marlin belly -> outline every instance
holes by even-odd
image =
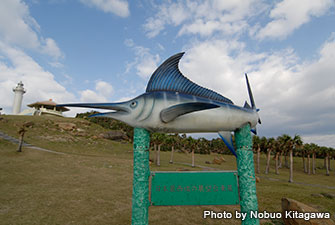
[[[150,130],[156,132],[186,133],[207,132],[230,131],[235,130],[243,125],[247,122],[251,124],[252,127],[256,125],[257,121],[257,115],[250,111],[246,111],[236,108],[232,107],[220,107],[218,108],[205,110],[191,113],[183,115],[168,123],[163,122],[157,118],[154,122],[155,126],[150,126],[146,128]]]

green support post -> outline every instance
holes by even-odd
[[[148,225],[148,219],[149,197],[149,175],[150,177],[149,159],[150,133],[146,129],[140,128],[134,128],[134,151],[133,180],[132,208],[132,225]]]
[[[237,167],[239,179],[240,198],[240,202],[241,212],[247,213],[246,220],[242,221],[242,225],[259,225],[259,219],[253,218],[250,217],[250,211],[258,211],[258,204],[256,190],[256,185],[255,176],[253,155],[252,146],[252,139],[250,131],[250,126],[251,125],[247,124],[235,132],[235,139],[237,151]]]

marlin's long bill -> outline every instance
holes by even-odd
[[[70,103],[68,104],[59,104],[56,106],[61,106],[76,107],[89,108],[102,109],[113,110],[127,112],[127,108],[123,107],[123,104],[121,103]]]
[[[248,79],[247,74],[246,76],[248,91],[251,103],[251,107],[247,102],[243,107],[237,106],[229,99],[209,89],[199,86],[188,79],[179,71],[178,64],[184,53],[179,53],[169,58],[155,70],[150,79],[145,93],[129,101],[117,103],[90,103],[64,104],[59,106],[94,108],[111,110],[113,111],[95,115],[113,118],[124,122],[133,127],[137,127],[144,128],[153,132],[178,133],[217,132],[224,141],[233,154],[236,155],[231,139],[231,133],[247,123],[249,123],[255,133],[258,120],[260,122]]]

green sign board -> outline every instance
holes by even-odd
[[[238,184],[237,171],[221,171],[209,172],[151,172],[151,186],[150,201],[152,206],[185,205],[232,205],[239,204]]]

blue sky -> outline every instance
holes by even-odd
[[[261,136],[276,136],[284,133],[302,135],[305,141],[335,147],[335,62],[335,8],[333,0],[292,0],[264,1],[260,0],[166,1],[143,0],[139,1],[113,0],[1,0],[0,5],[0,107],[4,108],[3,112],[8,114],[12,112],[13,94],[12,89],[21,79],[27,90],[23,100],[23,109],[30,103],[41,100],[54,99],[57,103],[80,102],[109,102],[125,100],[143,93],[152,72],[169,56],[182,51],[186,52],[180,63],[180,68],[184,75],[198,84],[212,89],[229,98],[237,105],[242,105],[248,97],[243,74],[248,72],[257,105],[261,110],[260,114],[263,123],[258,129]],[[67,116],[73,116],[82,109],[72,109]]]

